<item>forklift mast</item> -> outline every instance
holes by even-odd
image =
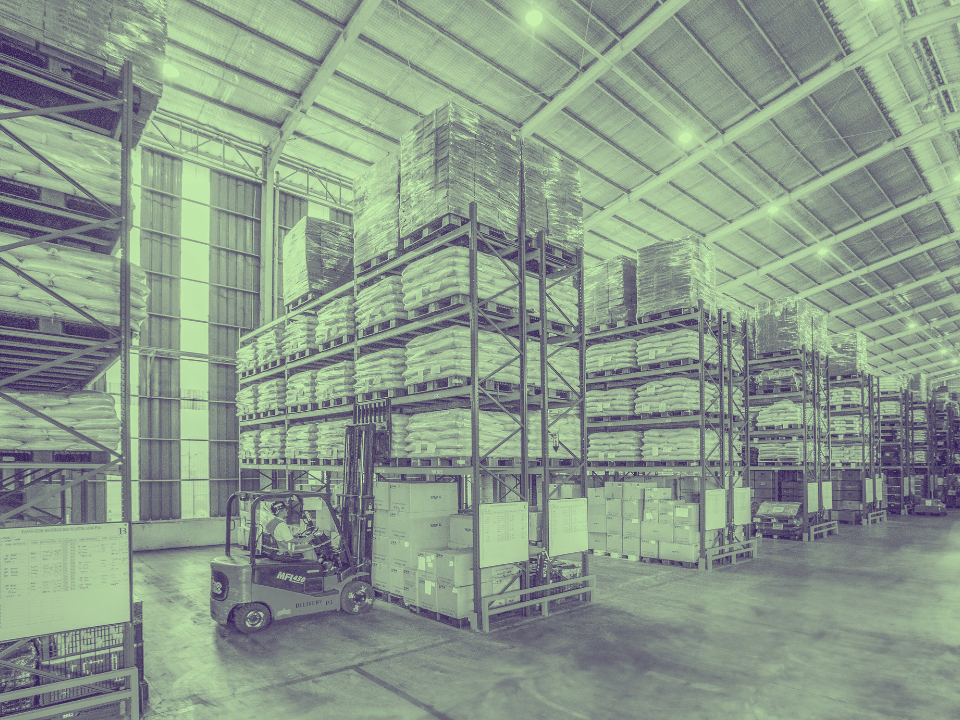
[[[391,444],[391,399],[355,403],[353,423],[346,428],[345,438],[343,498],[338,525],[346,548],[350,554],[349,562],[361,572],[370,572],[372,560],[373,500],[373,485],[376,465],[385,463],[389,460]]]

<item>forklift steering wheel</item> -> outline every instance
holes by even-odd
[[[305,521],[306,526],[305,530],[294,535],[295,538],[306,539],[315,536],[319,529],[315,522],[310,518],[306,518]]]

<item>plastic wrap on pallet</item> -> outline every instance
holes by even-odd
[[[283,337],[283,328],[279,326],[274,326],[259,334],[256,339],[256,361],[258,366],[281,359],[282,355]]]
[[[406,237],[437,218],[450,213],[468,218],[470,202],[477,202],[479,222],[502,231],[509,237],[516,237],[519,211],[520,144],[516,135],[499,124],[458,103],[451,102],[425,116],[408,132],[400,137],[400,237]]]
[[[674,429],[653,429],[645,431],[642,457],[643,461],[682,462],[699,462],[701,458],[701,437],[699,428],[678,428]],[[704,455],[707,462],[715,462],[720,460],[720,442],[727,443],[727,438],[709,430],[705,436],[705,450]],[[740,444],[738,440],[734,445],[734,456],[739,455]]]
[[[830,351],[826,325],[826,314],[806,300],[786,299],[766,301],[757,307],[753,320],[754,351],[759,355],[803,348],[826,354]]]
[[[398,319],[406,319],[407,311],[405,307],[402,280],[400,276],[390,276],[360,290],[357,294],[355,302],[355,317],[356,327],[361,329]]]
[[[631,368],[637,366],[637,342],[635,338],[627,338],[622,340],[594,344],[587,347],[586,352],[586,369],[588,373],[594,373]]]
[[[281,343],[281,354],[285,357],[304,350],[318,349],[317,336],[317,314],[305,312],[297,315],[288,321],[284,328]]]
[[[317,449],[318,457],[330,459],[342,459],[344,455],[345,434],[347,426],[352,422],[347,420],[333,420],[317,424]]]
[[[405,386],[404,372],[406,368],[406,350],[402,348],[390,348],[359,357],[355,362],[355,380],[354,387],[356,395],[377,391],[397,389]]]
[[[318,370],[302,370],[289,375],[286,382],[285,391],[284,405],[288,407],[318,402],[316,385]]]
[[[399,154],[392,154],[371,166],[354,181],[354,265],[358,267],[369,260],[397,249],[399,245],[399,177],[400,171]]]
[[[452,326],[411,339],[406,346],[404,380],[407,385],[456,376],[471,378],[471,346],[469,329],[461,326]],[[479,334],[478,351],[478,370],[480,378],[503,382],[519,383],[520,377],[519,359],[502,368],[500,366],[517,353],[509,341],[499,333],[481,330]],[[487,377],[496,370],[495,376]]]
[[[637,363],[641,365],[647,364],[669,362],[679,360],[700,360],[700,345],[699,334],[696,329],[681,329],[675,331],[651,334],[637,339]],[[719,359],[719,346],[716,338],[711,335],[703,335],[703,361],[717,363]]]
[[[330,400],[354,396],[355,366],[353,360],[347,360],[327,366],[317,371],[316,382],[316,394],[318,400]]]
[[[407,457],[407,439],[410,416],[397,413],[393,413],[391,417],[391,450],[390,454],[392,458],[396,458]]]
[[[285,446],[283,457],[289,459],[309,459],[317,457],[317,440],[318,434],[317,423],[300,423],[288,426],[285,438]]]
[[[258,384],[254,383],[239,389],[236,395],[236,411],[238,416],[256,413],[256,401]]]
[[[91,391],[72,393],[28,392],[6,391],[10,396],[26,405],[43,413],[110,449],[115,450],[120,442],[120,424],[114,397],[110,394]],[[96,447],[13,404],[0,399],[0,450],[48,450],[97,451]]]
[[[433,302],[456,295],[469,296],[470,289],[469,249],[460,247],[448,247],[411,263],[402,272],[404,307],[409,312]],[[478,253],[478,294],[480,299],[488,300],[495,298],[493,302],[514,308],[520,307],[516,278],[500,259],[484,253]]]
[[[285,236],[282,243],[284,297],[288,303],[312,291],[323,295],[353,280],[353,251],[352,230],[347,226],[327,220],[304,216]]]
[[[41,283],[106,325],[117,328],[120,323],[120,260],[113,256],[46,243],[41,243],[17,248],[0,253],[0,258]],[[49,317],[75,322],[88,322],[85,318],[48,293],[4,266],[0,266],[0,312]],[[131,327],[137,331],[147,315],[147,299],[149,295],[146,274],[139,266],[131,264],[131,294],[130,299]],[[22,237],[0,233],[0,244],[21,241]]]
[[[761,408],[756,412],[755,421],[757,427],[763,427],[789,425],[801,425],[803,421],[803,406],[791,400],[781,400]]]
[[[793,367],[785,367],[781,368],[772,368],[760,371],[752,378],[755,385],[760,391],[784,388],[799,391],[805,387],[809,389],[813,387],[813,374],[809,371],[805,373],[801,370]]]
[[[699,238],[693,236],[654,244],[639,249],[637,259],[637,313],[638,317],[673,309],[696,306],[701,298],[709,309],[716,309],[716,267],[713,247]]]
[[[248,431],[241,431],[239,435],[239,453],[241,458],[257,458],[259,449],[259,440],[260,430],[250,430]]]
[[[355,301],[352,294],[337,299],[326,305],[317,313],[317,321],[315,340],[318,345],[346,336],[355,335]]]
[[[629,387],[606,390],[587,390],[586,395],[586,412],[588,416],[621,415],[634,415],[635,395],[634,389]]]
[[[471,411],[467,409],[449,409],[412,415],[407,426],[407,454],[412,457],[470,457],[472,453],[471,428]],[[521,456],[519,434],[514,434],[508,441],[500,443],[516,429],[516,422],[504,412],[478,411],[480,426],[479,454],[500,457],[516,458]]]
[[[236,357],[237,361],[236,370],[238,374],[255,369],[257,363],[256,346],[255,342],[242,346],[238,349]]]
[[[560,347],[554,346],[548,346],[547,354],[548,358],[547,373],[550,391],[570,391],[572,386],[573,391],[578,391],[579,385],[579,354],[576,349],[567,347]],[[527,380],[529,384],[540,386],[540,358],[541,352],[539,343],[533,342],[527,342]]]
[[[576,163],[535,141],[525,138],[522,142],[522,172],[524,188],[524,204],[527,236],[532,236],[543,230],[546,243],[571,251],[582,250],[584,241],[582,193],[579,168]]]
[[[907,376],[907,389],[910,393],[913,399],[925,401],[929,400],[929,387],[927,375],[924,373],[915,373]]]
[[[712,383],[704,383],[703,388],[704,397],[702,403],[700,382],[695,379],[674,376],[654,379],[637,387],[635,397],[635,414],[700,411],[717,413],[721,412],[719,387]]]
[[[283,378],[274,378],[263,382],[259,384],[256,401],[257,411],[262,412],[278,409],[285,405],[286,395],[286,380]]]
[[[286,444],[286,429],[283,427],[272,427],[261,430],[258,439],[258,457],[262,459],[276,459],[283,458]]]
[[[752,310],[739,302],[732,297],[724,293],[717,291],[717,301],[720,308],[729,314],[730,320],[733,324],[735,328],[739,328],[750,322],[752,318]]]
[[[588,460],[602,462],[631,461],[642,461],[642,450],[644,443],[644,433],[640,431],[614,431],[612,432],[596,432],[589,434],[587,441],[587,448]]]
[[[596,262],[584,269],[584,307],[586,326],[591,327],[609,324],[625,323],[632,325],[637,318],[637,262],[635,258],[619,256]]]
[[[829,355],[829,376],[848,375],[857,375],[868,371],[868,362],[866,336],[854,330],[842,333],[834,333],[829,335],[830,346]]]
[[[879,391],[882,393],[899,393],[907,387],[908,379],[906,375],[884,375],[878,377]]]

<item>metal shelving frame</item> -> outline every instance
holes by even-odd
[[[909,448],[908,456],[910,473],[909,490],[908,495],[918,498],[932,498],[933,470],[933,449],[932,442],[934,435],[931,417],[932,411],[929,401],[915,398],[912,391],[907,390],[908,401],[906,405],[906,441]],[[918,455],[921,451],[925,453],[925,462],[918,462]],[[919,432],[925,432],[925,441],[920,439]]]
[[[880,404],[887,402],[896,402],[900,410],[894,415],[882,415],[878,409],[879,435],[878,468],[886,477],[887,494],[885,500],[891,511],[901,514],[905,509],[906,487],[904,483],[909,481],[910,473],[906,472],[913,466],[909,456],[910,448],[907,438],[907,420],[908,412],[907,391],[901,389],[891,393],[882,391],[878,389]],[[895,453],[898,459],[896,463],[885,464],[884,453]]]
[[[867,478],[874,478],[874,459],[873,444],[874,432],[873,383],[870,375],[862,371],[853,376],[833,375],[829,357],[827,361],[828,375],[828,393],[843,388],[854,388],[859,390],[859,400],[855,409],[845,408],[837,409],[831,398],[828,404],[829,418],[838,417],[859,417],[862,431],[858,438],[850,440],[837,437],[831,431],[828,446],[830,471],[829,482],[841,483],[848,479],[848,474],[857,470],[861,488],[861,516],[873,510],[875,501],[867,502],[865,494],[865,485]],[[860,448],[860,461],[851,465],[843,465],[833,462],[832,451],[835,446],[851,446]],[[833,501],[834,511],[837,502],[841,502],[839,495],[834,494]]]
[[[130,353],[132,340],[130,295],[131,163],[136,137],[134,129],[134,102],[143,102],[140,90],[134,86],[132,66],[128,60],[120,70],[118,96],[93,95],[89,89],[64,80],[52,84],[44,69],[32,74],[28,64],[14,69],[19,77],[54,90],[59,98],[70,96],[68,103],[41,107],[8,96],[4,99],[22,110],[0,113],[0,130],[72,185],[105,214],[105,218],[89,218],[39,203],[14,203],[27,210],[43,211],[81,223],[65,229],[52,229],[18,221],[14,223],[32,236],[0,247],[0,251],[43,242],[70,240],[112,251],[115,242],[120,252],[120,328],[110,328],[0,257],[0,264],[48,293],[53,300],[79,315],[102,336],[97,340],[56,333],[54,327],[40,323],[38,329],[18,331],[2,328],[4,335],[15,335],[17,344],[41,351],[36,355],[22,353],[23,358],[33,357],[15,374],[0,379],[0,398],[98,449],[89,462],[3,462],[0,469],[16,471],[2,483],[5,498],[42,483],[49,486],[35,498],[0,513],[0,526],[66,525],[65,518],[36,507],[40,502],[119,466],[121,485],[121,519],[129,538],[132,518],[130,450]],[[26,116],[43,116],[119,139],[121,162],[121,206],[117,211],[4,126],[3,121]],[[73,679],[46,671],[30,671],[37,676],[58,682],[0,694],[0,702],[84,686],[93,687],[99,694],[19,713],[25,720],[58,717],[120,702],[127,717],[140,718],[140,681],[135,663],[132,554],[128,558],[130,621],[123,623],[123,669]],[[101,376],[120,357],[120,450],[111,450],[51,416],[17,400],[3,390],[80,390]],[[117,126],[108,131],[71,119],[70,114],[104,108],[118,113]],[[27,638],[0,652],[0,665],[24,670],[2,659],[28,640]],[[116,231],[116,240],[90,237],[89,232]],[[66,470],[76,475],[55,485],[49,479]],[[122,689],[110,689],[95,683],[122,680]],[[30,519],[10,522],[17,516]],[[3,71],[13,71],[6,62]]]

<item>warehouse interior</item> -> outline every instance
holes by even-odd
[[[957,706],[956,511],[960,506],[960,110],[960,4],[955,0],[269,0],[9,0],[0,11],[0,716],[22,718],[255,718],[272,711],[296,717],[399,718],[575,717],[580,718],[953,717]]]

